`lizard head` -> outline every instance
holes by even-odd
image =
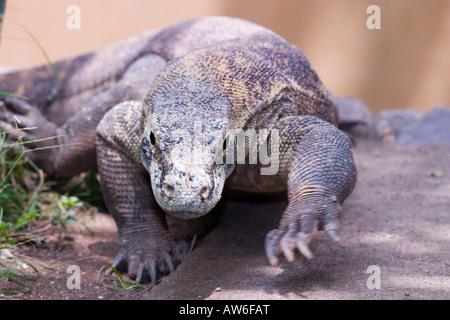
[[[225,164],[221,161],[216,161],[218,156],[223,156],[223,149],[226,144],[226,135],[230,122],[231,105],[225,95],[210,81],[194,76],[174,75],[163,73],[155,83],[144,101],[145,109],[144,117],[145,121],[141,147],[143,165],[149,172],[154,197],[162,209],[167,213],[177,217],[187,219],[199,217],[209,212],[220,200],[225,181],[234,169],[234,165]]]

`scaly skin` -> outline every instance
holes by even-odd
[[[312,257],[308,244],[319,225],[333,240],[338,241],[339,215],[341,205],[354,187],[356,175],[349,139],[337,129],[338,119],[336,110],[325,88],[301,51],[267,29],[238,19],[214,17],[182,23],[155,33],[150,33],[84,58],[86,66],[81,74],[75,59],[61,63],[60,68],[74,72],[73,78],[86,79],[84,90],[95,87],[81,99],[63,87],[72,83],[69,71],[60,90],[59,98],[46,103],[45,95],[51,93],[52,84],[36,92],[16,79],[10,89],[25,95],[31,90],[31,103],[37,103],[39,111],[27,104],[10,98],[6,99],[6,107],[29,125],[45,126],[51,122],[46,110],[57,104],[70,115],[49,127],[51,132],[64,134],[62,143],[79,144],[65,147],[62,151],[43,152],[34,159],[50,174],[68,176],[75,175],[74,163],[96,157],[106,203],[118,226],[120,238],[120,250],[114,265],[139,281],[148,279],[155,283],[160,276],[172,271],[186,254],[187,246],[184,242],[177,243],[167,229],[164,218],[165,213],[186,220],[207,214],[229,189],[263,193],[287,190],[289,201],[278,228],[267,235],[265,245],[269,264],[276,265],[281,253],[291,262],[294,258],[296,248],[306,257]],[[259,156],[253,164],[248,141],[246,147],[228,144],[237,132],[258,134],[259,151],[267,149],[268,163]],[[105,71],[100,70],[97,55],[105,60],[111,55],[121,57],[116,72],[107,67]],[[10,115],[0,110],[0,124],[6,127]],[[245,164],[237,162],[240,151],[246,154]],[[83,107],[76,112],[64,101]],[[232,161],[216,161],[229,157]],[[20,76],[34,76],[32,72]],[[27,78],[26,84],[34,81]]]

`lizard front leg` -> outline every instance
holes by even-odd
[[[98,165],[105,202],[118,227],[120,251],[113,265],[121,271],[127,270],[130,277],[135,278],[137,282],[149,277],[154,285],[158,277],[158,272],[162,274],[173,271],[176,263],[184,259],[188,246],[184,241],[177,244],[167,228],[164,213],[155,201],[148,178],[140,164],[140,156],[141,120],[142,114],[141,103],[129,101],[119,104],[106,114],[97,128],[97,149]]]
[[[341,205],[353,189],[356,182],[356,169],[351,150],[351,143],[347,136],[330,124],[315,117],[307,116],[300,117],[289,117],[282,119],[277,123],[277,127],[280,132],[280,156],[289,159],[288,188],[288,205],[284,212],[278,228],[268,233],[265,244],[267,256],[270,264],[274,265],[278,264],[278,257],[282,252],[288,261],[293,261],[295,248],[299,250],[305,257],[311,258],[312,254],[307,245],[317,228],[317,224],[333,240],[338,242],[339,216]]]

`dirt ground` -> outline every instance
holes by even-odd
[[[315,257],[311,260],[298,257],[292,264],[282,260],[278,267],[269,266],[264,255],[264,237],[267,232],[276,227],[285,204],[281,201],[259,203],[239,201],[227,201],[225,213],[219,225],[191,252],[173,274],[164,278],[157,286],[126,290],[114,290],[108,286],[117,284],[117,277],[101,275],[97,281],[98,272],[103,265],[111,263],[118,250],[116,227],[111,217],[101,213],[84,221],[95,233],[94,237],[81,225],[73,226],[59,243],[55,234],[48,234],[49,245],[34,249],[22,246],[13,253],[26,255],[28,260],[45,264],[52,269],[39,268],[38,281],[27,284],[32,292],[13,295],[0,295],[0,299],[197,299],[268,299],[349,299],[353,300],[366,299],[450,299],[450,146],[446,145],[403,147],[367,140],[359,140],[353,150],[359,174],[357,186],[344,205],[341,219],[342,225],[341,235],[343,246],[334,245],[321,233],[310,244]],[[67,289],[68,265],[78,265],[81,271],[81,289]],[[0,289],[13,288],[13,284],[0,281]]]

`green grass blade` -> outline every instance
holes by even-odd
[[[101,271],[106,267],[111,269],[118,277],[119,282],[121,285],[123,290],[127,290],[127,286],[126,283],[122,277],[120,273],[116,268],[111,265],[104,265],[99,271],[97,277],[97,281],[98,281]]]
[[[21,23],[15,20],[14,20],[30,37],[35,43],[37,45],[41,52],[44,56],[47,62],[47,63],[51,69],[58,84],[61,84],[61,80],[54,65],[45,50],[37,39],[32,32]]]
[[[118,287],[113,285],[106,285],[106,288],[107,287],[114,290],[129,290],[140,287],[147,287],[147,285],[139,284],[134,281],[128,280],[123,279],[122,275],[121,274],[116,268],[111,265],[105,265],[100,268],[100,269],[97,275],[97,283],[99,280],[99,278],[102,271],[105,267],[111,269],[118,277],[119,282],[121,286],[122,287]],[[127,282],[131,284],[128,287]]]
[[[14,163],[10,169],[7,173],[2,181],[1,180],[0,187],[2,187],[3,186],[9,176],[13,171],[15,167],[23,157],[24,155],[24,153],[22,153]]]
[[[6,5],[6,0],[0,0],[0,41],[1,39],[1,34],[3,19],[5,9]]]
[[[21,95],[7,92],[1,91],[0,90],[0,95],[11,96],[21,98],[26,100],[30,99],[28,97]]]

